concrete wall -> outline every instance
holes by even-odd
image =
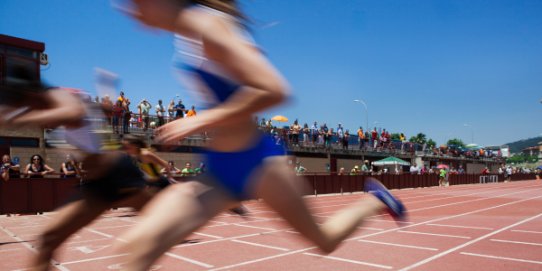
[[[349,173],[356,165],[361,169],[363,162],[361,158],[357,159],[337,159],[337,171],[339,171],[342,166],[345,170],[345,173]]]
[[[307,172],[326,172],[327,170],[327,164],[329,164],[329,160],[326,158],[316,158],[300,157],[296,157],[298,158],[294,158],[294,162],[299,161],[303,167],[307,168]]]

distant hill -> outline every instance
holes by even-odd
[[[542,141],[542,137],[539,136],[534,138],[526,139],[510,143],[505,144],[503,145],[508,145],[510,148],[510,152],[513,153],[518,153],[520,152],[527,147],[538,146],[538,143]]]

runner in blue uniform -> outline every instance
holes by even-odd
[[[126,10],[140,21],[149,26],[176,33],[176,55],[175,68],[188,89],[198,94],[206,109],[194,117],[181,119],[169,123],[159,129],[158,140],[168,144],[173,144],[190,135],[208,131],[212,138],[206,154],[207,173],[197,180],[171,185],[153,199],[142,211],[142,221],[120,238],[126,242],[119,245],[121,250],[128,253],[125,270],[147,270],[157,258],[178,242],[206,223],[214,216],[246,199],[261,198],[300,233],[313,242],[325,253],[331,252],[362,223],[365,218],[387,210],[396,218],[403,218],[405,214],[404,206],[396,199],[376,180],[367,182],[372,195],[363,197],[357,202],[339,212],[321,225],[317,224],[302,197],[302,183],[289,168],[284,152],[270,139],[259,132],[253,121],[253,115],[278,105],[285,101],[290,93],[287,83],[256,46],[243,25],[243,16],[237,8],[236,0],[133,0]]]

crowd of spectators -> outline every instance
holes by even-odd
[[[356,150],[397,153],[407,153],[422,152],[428,155],[458,157],[477,159],[484,158],[501,158],[500,150],[468,149],[456,146],[432,146],[425,143],[409,142],[403,132],[392,133],[386,129],[375,127],[371,129],[360,127],[355,131],[351,131],[338,122],[337,128],[331,128],[325,123],[319,125],[316,121],[311,125],[307,123],[301,124],[297,119],[289,126],[276,127],[271,119],[257,118],[255,121],[261,130],[273,136],[277,144],[283,145],[288,148],[301,147],[329,149]],[[108,95],[102,98],[96,97],[94,101],[101,104],[107,113],[107,122],[111,124],[115,133],[124,134],[129,133],[131,128],[137,128],[145,131],[156,128],[175,119],[197,115],[195,105],[187,108],[180,99],[176,102],[172,99],[166,109],[161,99],[154,107],[145,98],[137,105],[134,113],[130,108],[130,98],[129,100],[121,90],[119,97],[113,103]]]
[[[154,107],[147,99],[142,99],[137,105],[133,111],[131,107],[131,100],[125,96],[125,92],[121,91],[119,96],[114,101],[108,96],[101,97],[96,96],[94,102],[100,104],[104,110],[106,118],[106,123],[111,125],[115,133],[120,134],[129,134],[132,128],[140,129],[145,132],[151,129],[157,128],[171,121],[181,118],[195,116],[197,113],[194,105],[188,110],[180,99],[175,104],[175,100],[171,100],[167,108],[164,105],[162,100],[158,100]]]
[[[38,154],[32,155],[28,164],[23,168],[19,163],[18,158],[12,159],[9,154],[2,155],[2,163],[0,169],[0,180],[7,181],[16,178],[43,178],[47,176],[51,176],[65,178],[82,178],[85,174],[84,165],[80,162],[76,161],[72,155],[66,155],[65,161],[60,164],[58,171],[46,164],[42,156]],[[195,176],[205,172],[205,165],[202,161],[197,168],[193,168],[191,162],[186,162],[184,167],[181,169],[177,168],[174,161],[168,161],[168,166],[160,171],[164,176],[168,176],[167,172],[169,171],[171,176],[177,176],[181,177],[186,176]]]
[[[501,150],[492,150],[481,148],[471,149],[455,146],[431,146],[426,143],[422,144],[408,141],[404,133],[391,133],[386,128],[380,129],[376,127],[367,130],[360,126],[355,133],[351,133],[349,129],[344,128],[340,122],[335,129],[330,127],[325,123],[319,125],[316,121],[310,126],[305,122],[302,126],[297,119],[289,126],[278,127],[274,125],[271,119],[256,119],[256,123],[262,131],[271,135],[275,138],[276,144],[280,144],[290,148],[304,147],[311,148],[355,150],[397,153],[408,153],[421,152],[428,155],[471,158],[473,159],[488,158],[502,158]]]

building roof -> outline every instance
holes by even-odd
[[[4,44],[12,46],[21,48],[34,50],[39,52],[43,52],[45,49],[45,44],[41,42],[34,41],[15,37],[6,35],[0,34],[0,44]]]

